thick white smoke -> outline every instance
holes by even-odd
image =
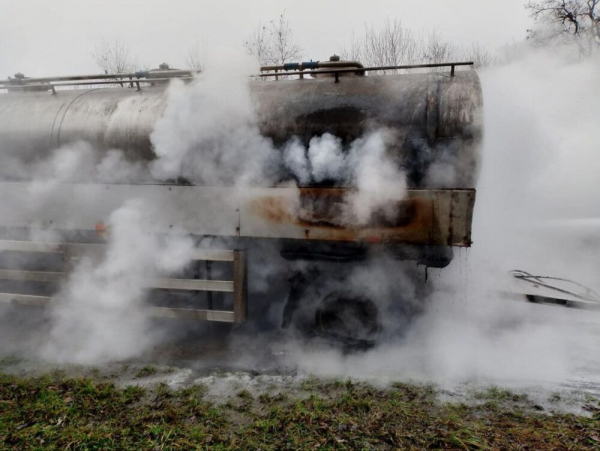
[[[251,183],[269,182],[269,165],[277,156],[270,140],[262,136],[256,123],[255,105],[252,101],[248,84],[248,76],[257,73],[259,69],[254,59],[244,54],[229,57],[222,57],[203,72],[189,86],[175,80],[169,87],[167,109],[157,123],[151,137],[157,159],[151,166],[153,176],[161,180],[183,177],[195,183],[211,185],[238,185],[245,186]]]
[[[327,134],[313,137],[306,147],[294,136],[281,149],[275,148],[271,140],[261,135],[257,120],[256,104],[251,97],[248,76],[258,71],[253,59],[243,55],[211,66],[189,85],[175,80],[169,88],[167,109],[157,123],[151,138],[157,158],[151,165],[152,176],[162,181],[182,177],[194,183],[210,185],[234,185],[238,187],[253,185],[271,186],[281,181],[282,169],[292,173],[301,185],[328,181],[356,189],[347,199],[343,219],[349,223],[362,225],[368,223],[374,212],[383,212],[388,218],[395,214],[395,203],[406,196],[406,177],[386,152],[394,138],[393,133],[386,129],[372,130],[345,149],[340,138]]]
[[[349,224],[360,225],[368,224],[374,213],[383,213],[386,218],[391,219],[396,212],[398,202],[405,198],[407,189],[406,175],[397,165],[388,152],[395,138],[394,133],[388,129],[378,128],[353,141],[348,148],[344,148],[341,139],[327,133],[321,136],[312,138],[307,149],[295,140],[289,142],[284,151],[284,159],[287,166],[301,183],[331,181],[354,189],[346,196],[342,215],[345,222]]]
[[[600,86],[597,82],[600,72],[600,61],[597,57],[580,61],[571,59],[572,54],[549,51],[527,53],[516,61],[483,74],[486,105],[486,133],[483,175],[480,182],[477,218],[482,225],[476,232],[480,245],[474,248],[496,256],[495,260],[505,269],[516,264],[537,273],[560,274],[591,285],[598,285],[600,262],[598,229],[586,228],[584,223],[600,219],[600,195],[597,178],[600,168],[600,155],[598,151],[598,120],[600,109]]]
[[[600,286],[600,187],[598,180],[600,161],[598,138],[600,111],[600,60],[574,61],[568,53],[525,50],[520,57],[507,64],[490,68],[480,73],[484,94],[485,133],[482,170],[478,186],[473,229],[473,248],[456,252],[453,263],[442,271],[429,269],[429,280],[434,290],[427,303],[427,312],[409,327],[401,340],[389,342],[363,355],[344,356],[334,351],[292,353],[292,357],[305,371],[320,374],[432,380],[442,383],[472,381],[539,385],[544,382],[561,383],[567,380],[598,380],[597,346],[600,341],[600,318],[597,314],[528,304],[508,299],[503,292],[514,289],[507,271],[518,268],[535,274],[571,278],[598,290]],[[383,277],[370,279],[375,284],[389,285],[401,268],[393,264],[381,268]],[[402,303],[402,294],[396,293],[396,299]]]
[[[294,137],[280,149],[261,134],[247,76],[258,71],[254,62],[242,55],[222,55],[189,85],[174,80],[168,88],[168,103],[151,136],[157,159],[150,163],[128,161],[121,150],[101,151],[84,142],[71,143],[30,161],[3,154],[3,179],[30,180],[27,204],[21,207],[35,213],[47,210],[48,202],[65,183],[100,183],[151,183],[184,179],[202,185],[234,186],[240,189],[231,194],[244,196],[244,188],[251,185],[271,186],[281,181],[282,174],[292,173],[301,184],[327,181],[356,188],[347,198],[342,220],[355,224],[366,224],[375,212],[393,215],[393,204],[404,197],[406,189],[403,173],[395,167],[386,152],[393,136],[387,129],[374,130],[344,148],[339,138],[328,134],[313,138],[307,147]],[[86,363],[128,358],[140,354],[159,339],[160,335],[150,328],[145,302],[152,280],[183,268],[189,263],[192,241],[182,238],[186,230],[170,231],[159,239],[150,226],[159,222],[162,205],[149,199],[130,198],[103,219],[108,226],[107,253],[102,259],[84,258],[76,262],[72,272],[54,299],[50,319],[50,336],[40,351],[43,357],[53,360]],[[268,263],[255,272],[260,280],[250,281],[253,289],[268,290],[263,278],[280,270],[278,262]],[[35,225],[30,239],[58,242],[68,239],[57,232]],[[86,204],[95,205],[100,199],[88,198]],[[68,223],[71,218],[62,217],[60,221]]]
[[[312,174],[312,179],[317,182],[321,182],[325,180],[344,180],[350,177],[346,154],[343,152],[341,140],[329,134],[324,134],[323,136],[312,138],[309,144],[308,157]]]
[[[48,360],[91,364],[114,359],[128,358],[142,353],[158,339],[159,335],[155,329],[151,329],[144,301],[154,278],[179,270],[189,263],[194,246],[192,240],[184,237],[185,232],[175,228],[160,237],[153,233],[152,227],[161,216],[160,205],[138,199],[125,199],[107,218],[96,218],[105,221],[107,229],[106,253],[100,257],[94,255],[68,261],[67,268],[72,270],[57,294],[52,298],[49,316],[48,334],[34,353]],[[33,163],[4,158],[13,168],[12,178],[28,180],[26,202],[18,207],[32,212],[33,217],[48,210],[47,203],[56,196],[63,183],[77,191],[77,183],[137,183],[151,180],[145,163],[127,161],[120,149],[101,152],[84,142],[75,142],[49,152],[46,158],[40,158]],[[51,229],[40,223],[32,223],[29,239],[33,241],[59,243],[71,240],[59,230]],[[67,215],[69,210],[66,205],[61,220],[66,225],[73,219]],[[91,205],[99,203],[102,199],[91,196],[84,201]],[[71,201],[79,194],[74,192],[72,200],[63,198],[62,203]],[[99,197],[104,196],[101,189],[95,192]]]
[[[58,149],[48,150],[48,154],[40,155],[33,159],[13,154],[0,147],[0,157],[2,161],[0,168],[0,179],[13,181],[26,180],[34,180],[40,184],[39,191],[51,188],[54,184],[70,182],[127,183],[141,182],[150,180],[148,171],[145,162],[129,162],[121,150],[113,149],[103,152],[98,152],[88,142],[78,141],[62,146]]]
[[[56,304],[52,310],[52,327],[49,339],[42,349],[42,356],[56,361],[92,364],[118,359],[124,359],[136,356],[147,350],[160,337],[151,326],[144,304],[148,289],[156,278],[182,270],[192,260],[194,245],[193,241],[181,234],[172,233],[161,237],[148,231],[148,226],[154,222],[160,213],[155,206],[134,199],[113,212],[107,222],[109,232],[106,253],[101,259],[86,257],[78,263],[61,290],[55,297]]]
[[[127,161],[122,151],[113,149],[101,153],[96,150],[88,143],[81,141],[66,145],[54,150],[45,158],[38,159],[35,163],[28,164],[18,160],[12,160],[7,164],[11,169],[11,179],[33,180],[29,186],[29,205],[22,207],[34,209],[41,208],[46,200],[53,195],[55,189],[61,183],[138,183],[150,180],[146,165],[142,162],[133,162]]]
[[[596,180],[600,169],[597,142],[597,120],[600,106],[599,65],[597,60],[571,61],[566,55],[527,51],[519,60],[481,72],[485,105],[485,135],[482,170],[476,206],[472,250],[456,251],[453,265],[441,271],[429,269],[429,281],[435,289],[426,304],[427,310],[402,336],[366,354],[345,357],[336,352],[294,355],[294,363],[315,373],[431,378],[439,381],[479,379],[524,381],[563,380],[578,372],[579,351],[599,341],[577,312],[515,303],[502,297],[508,270],[518,268],[535,273],[569,277],[597,288],[600,259],[597,221],[600,216],[600,196]],[[40,207],[58,184],[68,182],[130,182],[183,177],[198,183],[244,187],[253,184],[267,185],[276,182],[281,167],[295,175],[300,184],[329,181],[357,188],[346,200],[344,215],[348,222],[366,224],[373,214],[406,196],[406,180],[385,152],[394,137],[387,129],[373,130],[344,148],[339,138],[327,134],[313,138],[306,147],[293,137],[281,150],[260,135],[246,75],[255,70],[216,64],[191,85],[172,84],[168,106],[152,137],[158,158],[149,168],[126,161],[118,149],[102,154],[81,142],[54,151],[49,158],[21,168],[26,177],[36,174],[30,188],[32,208]],[[161,338],[150,329],[143,305],[151,279],[182,268],[189,262],[192,243],[173,232],[160,239],[145,228],[161,210],[135,200],[117,208],[109,218],[108,253],[103,261],[81,260],[57,297],[59,304],[52,314],[51,338],[42,349],[46,358],[87,363],[135,356]],[[405,325],[390,307],[396,302],[413,302],[418,290],[407,265],[382,256],[351,272],[347,287],[375,299],[383,309],[386,326]],[[266,264],[257,273],[263,276],[277,270]],[[443,169],[436,177],[445,178]]]
[[[405,198],[407,188],[405,175],[397,166],[386,152],[394,137],[392,133],[386,130],[380,130],[353,143],[350,155],[350,166],[354,173],[354,185],[357,189],[347,200],[351,214],[356,217],[358,224],[364,225],[368,224],[374,212],[381,211],[387,219],[392,219],[397,210],[397,202]]]

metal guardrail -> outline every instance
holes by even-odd
[[[245,255],[244,251],[204,249],[196,249],[191,260],[204,261],[210,261],[231,262],[233,266],[233,280],[229,280],[158,278],[147,288],[154,289],[192,291],[218,292],[233,293],[233,311],[206,309],[191,309],[160,307],[148,307],[151,314],[159,317],[197,319],[212,321],[240,323],[247,319],[247,288]],[[61,254],[67,262],[85,255],[101,254],[105,252],[106,246],[101,244],[59,244],[22,241],[0,240],[0,251],[6,251],[30,253],[48,253]],[[0,280],[40,282],[61,282],[67,276],[68,272],[32,271],[16,269],[0,269]],[[0,293],[0,302],[21,305],[47,306],[51,303],[52,297],[11,293]]]
[[[52,94],[56,94],[56,88],[66,87],[81,86],[108,85],[119,85],[123,88],[126,84],[130,87],[136,86],[137,90],[140,91],[142,83],[148,84],[152,84],[156,82],[166,82],[176,78],[186,80],[192,80],[192,77],[171,77],[167,78],[143,79],[135,79],[131,80],[119,79],[104,81],[72,82],[34,84],[1,85],[0,89],[13,90],[17,90],[48,91],[52,91]]]
[[[463,66],[473,66],[474,62],[454,62],[450,63],[439,63],[412,65],[386,66],[379,66],[359,68],[320,69],[314,69],[295,71],[276,71],[268,73],[263,73],[256,75],[263,78],[267,77],[300,76],[301,78],[305,75],[310,75],[312,72],[319,75],[324,74],[333,74],[335,78],[335,82],[338,83],[340,74],[351,73],[359,73],[364,75],[364,72],[398,70],[407,70],[429,68],[438,68],[449,67],[451,76],[455,77],[455,68]]]
[[[56,95],[56,88],[68,86],[111,85],[127,85],[131,87],[136,86],[137,90],[141,90],[141,83],[151,84],[155,82],[166,82],[175,78],[192,80],[199,71],[170,70],[153,72],[143,71],[133,73],[113,74],[102,74],[54,77],[28,78],[14,78],[0,81],[0,90],[47,90]],[[262,66],[261,71],[273,71],[266,73],[261,73],[253,76],[262,78],[273,77],[298,76],[302,79],[304,75],[319,74],[333,74],[337,84],[339,80],[339,76],[348,73],[358,73],[363,75],[367,72],[377,71],[406,70],[429,68],[437,68],[450,67],[450,76],[454,77],[456,67],[467,66],[473,66],[474,62],[453,62],[449,63],[439,63],[411,65],[339,68],[311,68],[289,71],[279,71],[277,66]]]
[[[89,80],[112,80],[129,82],[129,80],[141,79],[154,80],[162,78],[193,76],[201,71],[183,70],[166,70],[164,71],[140,71],[132,73],[104,74],[73,75],[67,76],[35,77],[18,77],[0,80],[0,85],[17,86],[35,83],[67,82]]]

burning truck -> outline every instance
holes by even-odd
[[[44,306],[56,301],[57,289],[74,266],[84,258],[101,258],[106,249],[108,215],[129,199],[143,199],[160,207],[160,217],[146,228],[158,235],[181,229],[198,243],[192,265],[181,274],[168,274],[153,281],[149,289],[148,310],[159,317],[243,323],[262,313],[253,307],[252,268],[264,265],[264,245],[273,251],[267,258],[282,265],[292,263],[283,300],[281,328],[297,325],[299,329],[346,342],[376,341],[381,317],[377,302],[367,296],[345,293],[341,287],[333,291],[313,289],[322,274],[327,276],[332,263],[343,280],[347,267],[365,260],[371,252],[384,252],[394,259],[414,262],[425,267],[443,268],[451,262],[454,248],[471,246],[471,230],[482,133],[482,89],[471,63],[451,63],[408,66],[368,67],[332,56],[331,61],[294,63],[265,67],[248,82],[260,134],[282,150],[291,139],[306,147],[313,137],[334,135],[344,150],[370,130],[385,128],[394,139],[386,143],[387,159],[405,175],[406,192],[402,199],[383,200],[366,219],[346,214],[343,206],[358,188],[349,181],[326,178],[302,180],[284,166],[268,184],[248,183],[241,190],[235,179],[222,185],[179,177],[169,179],[115,180],[112,184],[85,179],[55,184],[34,208],[28,206],[34,174],[5,174],[0,184],[1,301],[9,304]],[[20,75],[0,82],[0,145],[2,154],[17,158],[24,168],[42,160],[55,148],[83,141],[100,153],[119,148],[129,162],[152,162],[157,156],[150,137],[168,105],[169,83],[202,83],[194,72],[171,69],[163,64],[160,69],[127,74],[29,78]],[[31,229],[55,231],[60,240],[41,240]]]

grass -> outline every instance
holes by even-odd
[[[243,389],[237,393],[237,396],[242,399],[248,400],[252,400],[253,397],[249,391],[245,389]]]
[[[143,378],[155,375],[158,371],[158,370],[155,366],[149,365],[141,368],[136,372],[135,377],[136,378]]]
[[[504,389],[494,386],[492,386],[486,390],[475,394],[475,398],[484,400],[495,401],[500,401],[518,403],[525,403],[529,401],[527,394],[519,394],[506,389]]]
[[[0,357],[0,366],[6,366],[13,365],[17,364],[21,362],[21,359],[15,356],[9,355],[10,356],[6,356]]]
[[[204,398],[206,388],[200,384],[173,391],[165,383],[148,388],[133,386],[122,389],[109,382],[81,378],[73,379],[56,374],[38,378],[21,378],[0,374],[0,450],[167,450],[213,449],[218,450],[252,449],[273,450],[298,449],[428,449],[505,450],[600,449],[600,412],[591,409],[592,417],[563,414],[548,415],[529,408],[527,398],[494,387],[481,395],[484,404],[472,405],[439,403],[435,388],[401,384],[383,390],[350,381],[324,382],[310,380],[310,392],[302,398],[264,394],[256,397],[245,391],[235,393],[221,405],[215,405]],[[497,409],[492,406],[498,403],[512,403],[512,409]]]

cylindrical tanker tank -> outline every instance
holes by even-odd
[[[354,76],[343,77],[338,84],[331,78],[250,82],[250,89],[257,108],[258,123],[262,134],[280,144],[295,136],[306,142],[314,136],[330,133],[339,137],[346,143],[377,127],[388,127],[396,133],[397,143],[393,150],[399,154],[401,163],[408,172],[410,185],[417,187],[473,188],[476,180],[481,128],[480,114],[482,99],[480,83],[476,72],[469,70],[452,74],[435,72],[431,73]],[[0,95],[0,152],[17,152],[22,159],[36,159],[49,150],[71,142],[82,140],[102,149],[121,148],[131,160],[155,158],[149,138],[154,126],[169,101],[164,84],[137,89],[128,87],[64,90],[54,93],[13,91]],[[452,168],[452,176],[434,180],[427,176],[430,167],[437,162]]]
[[[353,203],[356,187],[335,185],[334,181],[320,181],[318,186],[297,186],[287,183],[240,188],[220,184],[191,186],[182,179],[143,184],[111,184],[78,180],[78,185],[59,183],[32,204],[27,164],[11,180],[7,170],[2,170],[2,200],[0,204],[0,232],[10,239],[0,239],[0,250],[25,253],[63,253],[50,275],[40,271],[3,270],[0,280],[53,281],[85,252],[95,252],[107,233],[105,222],[119,206],[130,200],[154,202],[161,211],[142,226],[152,232],[184,230],[197,237],[209,237],[220,248],[204,254],[206,260],[233,261],[233,281],[160,279],[159,290],[168,291],[206,289],[208,283],[232,284],[233,312],[173,307],[181,305],[180,292],[158,308],[165,316],[240,322],[246,319],[248,290],[246,265],[260,267],[274,250],[285,259],[311,263],[287,266],[277,259],[271,265],[292,273],[280,328],[289,327],[361,347],[375,342],[380,329],[380,312],[370,292],[345,292],[355,271],[369,257],[371,249],[399,260],[410,260],[429,267],[443,268],[453,259],[452,246],[471,246],[471,228],[482,127],[482,90],[475,70],[455,71],[455,67],[470,63],[451,63],[451,72],[368,75],[382,68],[364,68],[357,63],[333,61],[321,66],[316,61],[283,68],[305,78],[248,82],[260,133],[284,150],[286,141],[297,138],[307,146],[313,137],[329,133],[340,138],[345,150],[365,134],[384,128],[392,138],[386,150],[406,173],[409,189],[394,197],[381,196],[366,220],[357,217]],[[156,157],[151,140],[153,130],[169,104],[168,76],[182,76],[192,83],[203,83],[202,77],[191,81],[188,74],[162,71],[158,73],[79,76],[0,81],[0,156],[15,156],[24,163],[39,163],[54,149],[83,140],[99,150],[120,149],[129,161],[151,161]],[[31,226],[57,231],[66,244],[31,242]],[[71,81],[109,84],[111,88],[87,86],[64,90]],[[0,293],[11,301],[33,302],[30,295]],[[269,303],[278,298],[259,292],[253,299]],[[43,296],[31,287],[26,287],[38,303]],[[311,69],[319,69],[317,78],[308,78]],[[335,62],[342,69],[330,74]],[[418,294],[411,284],[411,299]],[[31,178],[40,166],[33,164]],[[262,75],[282,77],[281,72]],[[385,274],[397,274],[394,267]]]

